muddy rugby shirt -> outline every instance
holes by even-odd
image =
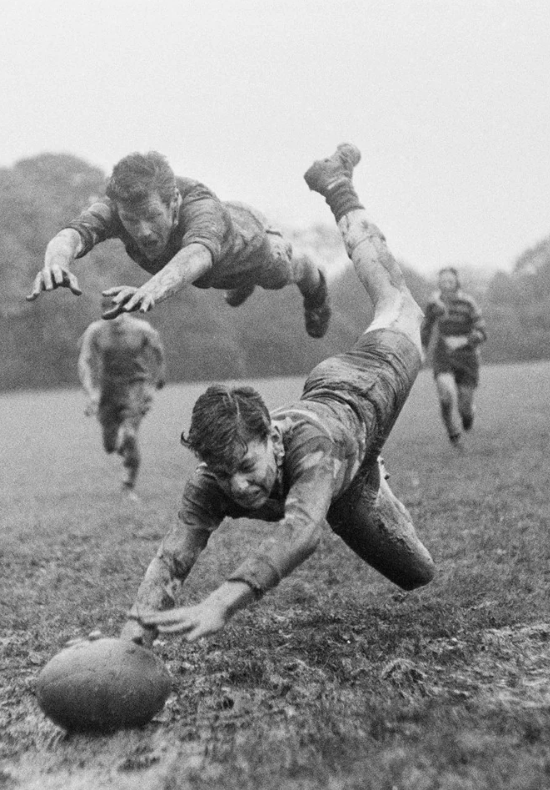
[[[213,263],[212,268],[193,283],[196,287],[230,289],[253,283],[267,287],[281,287],[289,282],[288,266],[292,247],[283,243],[280,232],[270,226],[264,216],[252,207],[236,202],[223,202],[204,184],[188,178],[176,178],[180,197],[177,221],[170,235],[167,246],[161,257],[152,262],[143,254],[122,224],[114,201],[106,198],[93,204],[65,227],[75,229],[80,234],[83,246],[77,257],[82,258],[96,245],[108,239],[121,239],[130,258],[151,275],[158,273],[182,248],[194,243],[202,244],[211,252]],[[279,247],[285,254],[274,257],[269,240],[270,235],[278,237]]]
[[[260,543],[251,550],[245,560],[228,579],[247,582],[258,596],[275,586],[316,549],[324,522],[337,524],[340,505],[361,490],[406,399],[421,364],[420,354],[413,342],[402,333],[389,330],[377,330],[363,334],[350,351],[330,358],[317,365],[307,379],[299,401],[271,412],[272,423],[282,438],[284,456],[270,498],[259,509],[247,509],[233,501],[221,488],[213,472],[204,463],[198,466],[184,488],[178,522],[165,537],[138,590],[136,608],[163,609],[174,605],[176,593],[212,534],[226,516],[236,520],[243,517],[278,523]],[[374,499],[378,490],[378,481],[372,495]]]
[[[162,344],[158,332],[145,321],[131,316],[125,316],[120,320],[109,321],[101,320],[91,323],[79,341],[79,347],[91,355],[96,379],[99,384],[128,384],[141,381],[156,381],[162,367],[164,355]]]

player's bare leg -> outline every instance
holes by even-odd
[[[294,254],[292,260],[294,271],[294,278],[303,298],[304,312],[306,331],[311,337],[320,338],[325,335],[330,321],[331,313],[329,294],[326,279],[322,270],[305,254]]]
[[[475,387],[462,384],[457,387],[458,405],[458,409],[464,430],[468,431],[472,429],[474,420],[475,410],[473,401],[474,397]]]
[[[374,318],[366,331],[388,328],[404,332],[421,351],[420,326],[423,314],[407,287],[399,265],[388,248],[385,238],[377,226],[370,222],[352,184],[353,169],[359,163],[361,155],[358,148],[350,144],[341,144],[332,156],[322,160],[318,160],[309,168],[304,177],[309,187],[324,196],[334,215],[345,244],[347,252],[354,265],[356,272],[372,301],[374,308]]]
[[[122,457],[124,472],[122,487],[124,492],[136,498],[134,491],[136,481],[140,466],[141,458],[138,445],[136,428],[126,422],[120,426],[117,438],[117,444],[116,451]]]
[[[462,448],[461,437],[461,431],[456,418],[456,409],[457,405],[456,386],[454,378],[451,373],[439,373],[436,378],[436,383],[442,419],[450,441],[457,448]]]
[[[417,535],[409,512],[393,493],[387,481],[388,475],[382,459],[378,459],[378,463],[371,471],[363,486],[360,496],[352,508],[333,508],[331,514],[330,526],[358,556],[404,590],[412,590],[427,584],[433,579],[435,568],[432,557]]]

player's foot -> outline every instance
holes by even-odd
[[[451,444],[456,450],[460,451],[464,451],[464,445],[461,433],[453,434],[448,436]]]
[[[224,298],[228,305],[232,307],[238,307],[244,303],[254,291],[256,285],[246,285],[238,288],[231,289],[225,292]]]
[[[125,480],[122,484],[122,492],[124,496],[127,501],[136,502],[140,501],[139,497],[134,489],[134,483],[130,481]]]
[[[310,189],[325,196],[330,191],[339,183],[351,180],[354,168],[359,162],[362,156],[359,150],[354,144],[344,143],[338,146],[336,152],[331,156],[321,160],[316,160],[303,176]]]
[[[304,310],[306,331],[312,337],[317,339],[323,337],[327,331],[331,316],[331,311],[328,288],[326,283],[326,279],[323,272],[319,271],[320,278],[320,282],[315,292],[312,296],[304,298]]]
[[[468,414],[462,414],[461,417],[462,424],[465,431],[469,431],[473,428],[474,420],[474,409]]]

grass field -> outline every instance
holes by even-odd
[[[463,455],[449,447],[439,422],[431,373],[423,371],[384,451],[392,486],[413,513],[418,531],[437,562],[437,579],[423,590],[405,595],[365,565],[333,534],[326,533],[317,552],[263,601],[241,613],[215,639],[188,646],[178,637],[163,639],[155,649],[173,674],[173,693],[160,715],[144,728],[107,737],[67,736],[42,716],[32,690],[41,667],[70,639],[98,628],[106,635],[116,635],[147,565],[177,510],[183,482],[194,461],[179,445],[179,432],[188,425],[191,406],[202,386],[167,386],[142,426],[143,465],[137,505],[120,499],[118,461],[103,455],[97,422],[83,418],[84,397],[76,391],[0,395],[1,554],[0,599],[0,788],[192,790],[291,790],[479,790],[499,788],[538,790],[550,787],[549,450],[550,424],[550,364],[485,367],[478,399],[478,422]],[[196,600],[219,583],[270,525],[247,521],[223,524],[187,580],[187,600]],[[258,382],[271,407],[298,396],[300,380]]]

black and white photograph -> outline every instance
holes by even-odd
[[[3,0],[0,14],[0,790],[548,790],[550,783],[550,6],[547,0],[112,0]]]

